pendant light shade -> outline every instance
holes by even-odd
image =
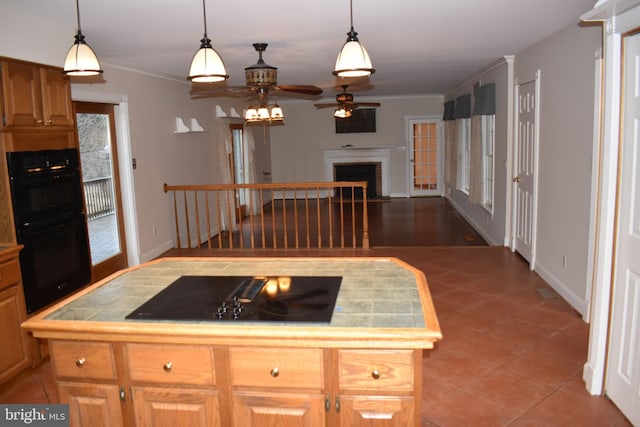
[[[188,80],[200,83],[210,83],[223,81],[228,79],[229,77],[224,64],[220,56],[212,46],[211,41],[207,36],[206,15],[205,0],[203,0],[204,33],[199,50],[195,54],[192,59]]]
[[[63,72],[68,75],[75,76],[90,76],[99,74],[103,72],[100,66],[97,56],[90,46],[86,43],[85,38],[81,31],[80,23],[79,0],[76,0],[76,5],[78,29],[74,43],[68,52],[65,59]]]
[[[337,58],[335,68],[333,74],[342,77],[360,77],[367,76],[375,72],[368,54],[366,50],[357,37],[358,33],[354,31],[353,23],[352,0],[350,0],[350,14],[351,26],[350,30],[347,34],[347,39],[340,51]]]

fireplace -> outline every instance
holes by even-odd
[[[386,147],[348,147],[348,148],[324,150],[325,181],[330,182],[339,180],[350,181],[368,181],[368,192],[367,197],[388,197],[390,189],[390,177],[391,149]],[[349,166],[349,168],[355,165],[367,165],[371,169],[371,165],[375,165],[375,181],[360,177],[351,179],[341,178],[343,179],[336,179],[336,166]],[[375,193],[369,193],[373,188],[375,188]]]
[[[363,181],[367,182],[367,198],[370,199],[381,197],[382,178],[380,162],[360,162],[356,163],[334,163],[334,181]],[[342,192],[343,197],[350,198],[352,189],[343,187]],[[354,197],[358,199],[362,198],[362,188],[354,188]]]

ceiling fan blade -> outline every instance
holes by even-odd
[[[358,106],[375,107],[379,107],[381,104],[377,102],[358,102],[354,103],[354,106]]]
[[[312,85],[278,85],[272,88],[275,90],[288,92],[292,92],[310,95],[320,95],[323,91],[322,89],[316,86]]]
[[[333,103],[326,103],[322,104],[323,103],[319,104],[315,104],[313,105],[317,108],[321,108],[337,107],[341,104]]]

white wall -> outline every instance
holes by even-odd
[[[590,216],[593,133],[594,126],[595,58],[601,47],[601,30],[599,26],[583,27],[572,25],[517,55],[515,65],[515,76],[521,83],[530,80],[537,70],[541,70],[539,167],[538,220],[536,257],[535,270],[578,311],[585,317],[589,299],[587,271],[591,261],[588,257]],[[562,265],[566,256],[566,266]]]
[[[512,83],[510,79],[510,64],[505,60],[500,60],[468,80],[446,95],[446,100],[452,100],[463,94],[473,94],[473,86],[479,83],[483,84],[495,83],[496,91],[495,141],[494,150],[494,199],[492,212],[479,205],[469,203],[467,195],[453,186],[446,186],[445,191],[446,196],[452,204],[483,237],[490,245],[503,245],[505,240],[505,230],[508,212],[507,189],[510,179],[508,167],[510,154],[509,147],[512,141],[510,131],[508,110],[512,108],[508,94]]]
[[[395,197],[407,197],[409,193],[407,186],[407,153],[406,116],[442,116],[443,100],[441,95],[420,96],[368,98],[363,95],[367,92],[353,92],[356,101],[380,102],[381,106],[376,110],[376,121],[377,129],[375,133],[356,133],[336,134],[332,108],[316,109],[313,103],[334,101],[336,97],[326,93],[327,98],[321,101],[277,101],[284,108],[286,125],[271,128],[271,150],[273,181],[278,182],[292,181],[297,182],[325,181],[323,157],[323,149],[337,149],[344,145],[350,144],[356,147],[391,147],[390,196]]]

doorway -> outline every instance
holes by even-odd
[[[410,196],[436,196],[442,194],[442,160],[441,119],[419,118],[409,118],[407,123],[408,127],[410,172],[409,181]]]
[[[77,123],[86,214],[91,254],[93,282],[99,280],[119,270],[128,266],[127,259],[118,166],[117,146],[113,105],[104,103],[74,102]]]

